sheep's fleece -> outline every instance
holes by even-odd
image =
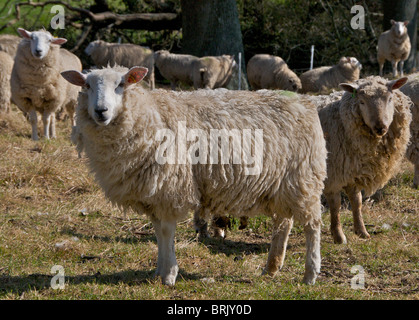
[[[321,209],[320,198],[326,173],[326,147],[316,108],[308,102],[300,99],[297,95],[266,90],[257,92],[241,91],[231,91],[224,89],[179,92],[162,90],[146,91],[139,86],[126,84],[120,101],[109,115],[98,115],[112,98],[99,104],[89,104],[89,91],[99,83],[108,83],[110,89],[136,78],[129,73],[136,72],[134,67],[124,75],[123,69],[108,69],[96,70],[86,76],[78,74],[78,80],[71,79],[75,72],[62,73],[64,77],[73,83],[80,85],[88,84],[91,89],[83,89],[79,97],[79,105],[77,111],[77,128],[72,138],[86,153],[91,171],[109,199],[114,203],[124,208],[131,208],[151,217],[155,229],[159,247],[157,274],[161,276],[165,284],[174,285],[178,269],[174,251],[174,233],[176,222],[186,217],[190,211],[200,210],[203,215],[226,214],[254,216],[263,213],[273,218],[275,230],[265,272],[273,275],[283,264],[288,236],[294,218],[305,226],[307,253],[304,282],[313,284],[320,269],[320,243]],[[195,165],[191,161],[159,164],[156,158],[163,143],[170,144],[160,136],[161,130],[168,130],[176,134],[178,145],[189,134],[178,126],[183,123],[188,129],[196,129],[203,136],[193,136],[186,146],[187,154],[177,154],[187,158],[196,157],[197,143],[215,129],[235,130],[241,133],[246,129],[253,131],[251,142],[244,142],[243,147],[262,147],[261,160],[257,165],[258,172],[251,174],[245,169],[256,168],[256,164],[232,164],[232,156],[227,164],[210,164],[210,152]],[[263,130],[263,142],[256,139],[256,132],[259,128]],[[234,151],[231,143],[224,151],[231,156]],[[205,146],[200,145],[199,156],[205,153]]]

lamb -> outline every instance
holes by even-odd
[[[265,54],[257,54],[250,59],[247,65],[247,72],[249,83],[254,90],[263,89],[281,89],[291,91],[298,91],[302,88],[300,79],[298,77],[288,66],[282,58],[276,56]]]
[[[12,72],[11,79],[11,85],[12,99],[19,109],[28,115],[32,128],[32,140],[38,140],[37,123],[37,112],[41,113],[44,127],[44,136],[46,139],[55,138],[56,134],[55,129],[55,112],[60,109],[65,108],[71,119],[72,125],[75,126],[74,115],[79,89],[69,84],[61,77],[60,72],[68,68],[76,69],[81,71],[82,67],[80,60],[73,54],[59,47],[68,40],[63,38],[55,38],[48,32],[44,30],[30,32],[24,29],[19,28],[18,31],[23,38],[18,47]]]
[[[410,110],[410,99],[398,90],[408,79],[402,78],[392,81],[388,81],[380,77],[369,77],[350,84],[343,83],[339,86],[346,91],[341,99],[326,106],[319,111],[319,115],[326,140],[326,144],[328,152],[327,167],[327,178],[325,182],[324,194],[330,209],[331,217],[331,233],[335,243],[346,243],[346,238],[341,228],[339,214],[341,199],[340,193],[342,189],[348,195],[353,213],[355,234],[363,238],[370,238],[362,218],[362,200],[361,191],[364,190],[366,196],[373,194],[376,190],[383,187],[394,174],[398,168],[405,154],[410,135],[409,126],[412,118]]]
[[[399,90],[408,96],[409,96],[413,103],[411,108],[412,116],[412,121],[410,127],[411,134],[410,143],[407,149],[407,158],[414,164],[415,170],[413,184],[415,188],[419,188],[419,74],[414,74],[413,76],[409,76],[409,81]]]
[[[0,51],[0,111],[9,112],[10,108],[11,96],[10,82],[11,74],[13,66],[13,60],[10,55],[5,52]]]
[[[108,68],[92,71],[86,75],[72,70],[61,73],[69,82],[82,87],[77,110],[77,129],[73,137],[79,151],[83,150],[88,158],[91,171],[109,199],[120,207],[130,208],[151,218],[157,237],[158,250],[157,275],[161,276],[164,284],[174,285],[178,270],[175,254],[174,241],[176,222],[186,217],[189,211],[200,210],[203,217],[211,213],[253,216],[262,212],[272,217],[275,227],[265,272],[273,276],[283,263],[288,236],[294,217],[304,225],[307,251],[304,283],[313,284],[320,269],[320,246],[321,210],[320,198],[326,173],[326,151],[325,142],[316,109],[308,102],[267,90],[263,92],[235,91],[224,89],[185,91],[181,92],[158,89],[149,92],[136,85],[146,74],[147,68],[135,67],[129,70],[121,68]],[[239,153],[237,147],[243,139],[243,144]],[[229,143],[231,138],[235,141],[234,146]]]
[[[5,35],[0,35],[0,51],[6,52],[7,53],[14,59],[15,56],[17,51],[17,48],[21,40],[21,38],[17,36],[8,34],[3,34]]]
[[[119,65],[129,68],[139,65],[147,67],[149,70],[145,80],[148,81],[150,89],[155,89],[154,60],[154,53],[152,49],[129,43],[125,43],[121,44],[117,43],[109,43],[101,40],[97,40],[92,42],[86,47],[85,52],[92,60],[97,68],[105,67],[109,64],[111,66]]]
[[[383,77],[383,67],[386,60],[390,61],[392,65],[392,69],[393,77],[397,77],[398,73],[397,68],[399,61],[400,63],[400,74],[402,78],[404,73],[403,74],[404,61],[408,59],[411,49],[411,44],[410,39],[408,35],[406,26],[410,21],[398,22],[391,20],[392,27],[386,31],[381,34],[378,40],[377,51],[377,58],[379,65],[379,75]]]
[[[193,76],[194,88],[196,89],[200,88],[211,89],[219,88],[227,85],[231,79],[233,70],[233,68],[237,66],[234,59],[234,56],[230,55],[224,55],[220,56],[208,56],[199,58],[198,62],[194,62],[194,72]]]
[[[179,81],[187,85],[194,85],[194,67],[195,63],[199,63],[199,58],[193,55],[177,54],[171,53],[166,50],[160,50],[156,51],[154,55],[155,63],[161,74],[165,78],[171,82],[171,89],[175,90]]]
[[[301,93],[323,93],[338,87],[340,83],[351,82],[358,80],[360,76],[360,71],[362,67],[361,63],[354,57],[342,57],[336,65],[332,66],[326,66],[317,68],[307,71],[300,75],[302,86]]]

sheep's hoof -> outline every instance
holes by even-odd
[[[346,236],[344,234],[342,230],[338,230],[336,231],[332,231],[332,236],[335,244],[346,244],[347,242]]]
[[[316,281],[316,279],[318,275],[316,272],[306,271],[303,279],[303,283],[307,284],[308,285],[314,285]]]
[[[361,238],[364,239],[368,239],[370,238],[370,234],[365,230],[355,230],[355,234]]]

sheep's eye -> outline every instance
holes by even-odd
[[[120,82],[118,86],[118,88],[123,88],[124,87],[124,83],[122,82]]]
[[[90,85],[87,83],[86,82],[85,87],[86,89],[90,89]]]

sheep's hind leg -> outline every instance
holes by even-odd
[[[309,285],[313,285],[315,282],[317,277],[320,272],[321,260],[320,248],[321,226],[321,221],[315,222],[315,221],[304,226],[306,241],[306,255],[305,272],[303,282]]]
[[[340,214],[339,214],[341,203],[341,198],[340,193],[329,193],[325,195],[329,207],[331,218],[331,224],[330,231],[331,229],[331,234],[335,243],[342,244],[347,242],[345,235],[344,235],[340,221]]]
[[[50,138],[50,134],[51,118],[51,113],[45,111],[42,116],[43,123],[44,127],[44,135],[45,139],[49,139]]]
[[[174,286],[178,272],[178,267],[175,254],[174,238],[175,234],[176,226],[176,220],[161,220],[154,218],[152,221],[155,229],[158,245],[158,258],[156,274],[157,275],[161,276],[163,284],[171,286]]]
[[[419,186],[419,163],[416,163],[415,166],[415,170],[413,182],[413,186],[414,188],[418,188]]]
[[[362,196],[361,191],[357,190],[353,187],[349,187],[344,190],[347,194],[351,204],[353,214],[354,226],[354,230],[355,234],[356,234],[362,238],[366,239],[370,238],[370,236],[365,227],[364,222],[362,216]]]
[[[37,131],[37,120],[38,122],[37,114],[35,109],[31,109],[29,112],[29,120],[31,124],[32,130],[32,134],[31,136],[32,140],[39,140],[39,139]]]
[[[293,224],[293,219],[282,218],[280,217],[276,217],[273,222],[274,222],[274,227],[271,244],[270,251],[269,251],[267,263],[264,270],[263,269],[263,274],[267,274],[274,277],[278,270],[282,268],[284,262],[289,234],[292,228]]]
[[[50,117],[51,118],[50,125],[50,138],[55,139],[56,137],[56,117],[55,113],[52,113]]]

